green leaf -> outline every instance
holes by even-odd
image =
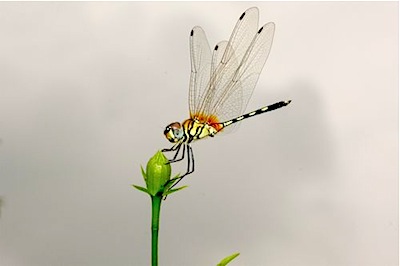
[[[179,179],[180,177],[180,173],[178,173],[178,174],[174,176],[171,180],[171,181],[175,182],[174,181]]]
[[[180,178],[180,174],[177,174],[177,175],[169,180],[165,187],[165,190],[169,190],[170,187],[174,185],[172,184],[176,183],[174,182]]]
[[[141,168],[142,175],[145,181],[146,181],[147,177],[147,176],[142,166],[140,166]]]
[[[219,266],[224,266],[226,265],[238,256],[241,254],[239,253],[235,253],[225,258],[218,264],[216,265]]]
[[[181,187],[167,190],[163,195],[165,196],[173,193],[183,189],[189,186],[183,186]]]
[[[134,185],[132,185],[133,187],[137,189],[150,195],[150,194],[146,188],[140,186]]]

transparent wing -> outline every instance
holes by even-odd
[[[223,77],[230,76],[225,72],[235,68],[231,68],[221,67],[220,63],[227,49],[228,43],[227,41],[220,41],[215,47],[212,57],[210,73],[210,78],[207,83],[205,87],[202,88],[201,94],[199,94],[198,103],[195,115],[197,119],[203,118],[207,118],[207,114],[211,114],[204,111],[204,107],[211,105],[213,100],[216,96],[217,90],[221,86],[221,82],[224,82]],[[229,50],[232,51],[232,49]]]
[[[210,80],[211,72],[211,61],[212,57],[210,47],[206,37],[205,33],[201,27],[196,26],[192,30],[190,36],[190,48],[191,68],[191,72],[189,88],[189,105],[190,117],[193,118],[193,114],[198,110],[200,105],[199,100],[203,92]]]
[[[237,67],[235,67],[235,64],[230,64],[234,69],[225,70],[226,73],[234,73],[230,75],[228,81],[218,88],[208,107],[208,113],[216,115],[221,121],[229,120],[244,113],[247,105],[263,68],[268,57],[272,44],[275,27],[273,22],[263,25],[255,35],[242,58]]]
[[[253,91],[259,75],[264,65],[272,43],[273,31],[273,27],[268,26],[266,32],[263,28],[258,31],[258,8],[250,8],[241,15],[234,29],[228,42],[221,42],[215,47],[212,58],[210,79],[203,93],[199,94],[198,102],[192,114],[200,114],[207,120],[214,115],[221,121],[228,120],[241,114],[245,108]]]

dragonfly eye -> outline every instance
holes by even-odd
[[[182,139],[183,137],[183,129],[180,123],[179,122],[176,122],[172,123],[165,128],[164,133],[165,136],[170,142],[175,143]]]

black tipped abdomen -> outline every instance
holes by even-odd
[[[275,110],[288,105],[291,101],[292,100],[287,100],[289,101],[281,101],[265,107],[261,108],[257,110],[243,115],[228,121],[222,123],[223,127],[225,127],[238,122],[247,118],[251,117],[271,111]]]

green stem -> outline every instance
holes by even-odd
[[[151,197],[152,201],[152,221],[151,225],[152,243],[152,266],[157,266],[158,264],[158,238],[159,226],[160,210],[161,206],[162,196],[158,195]]]

